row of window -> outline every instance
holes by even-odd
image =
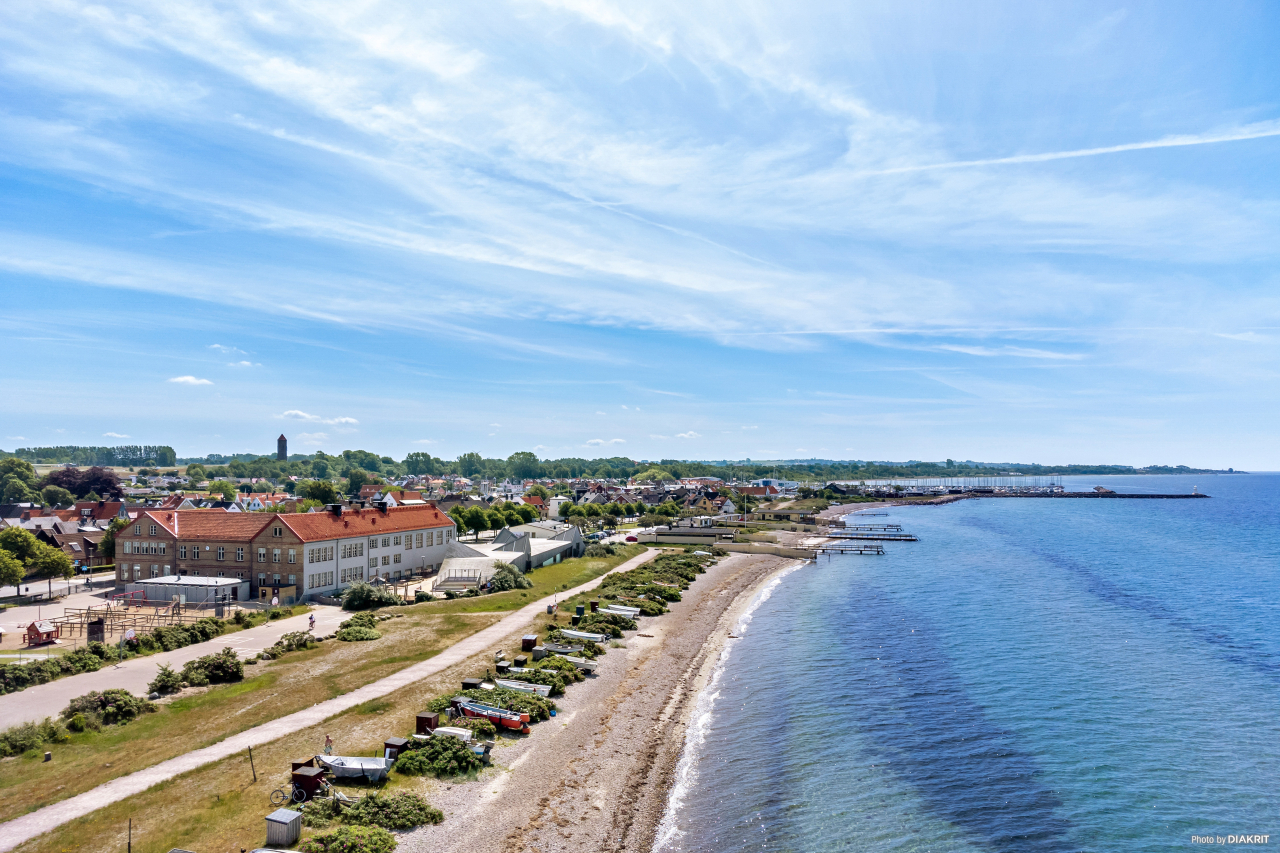
[[[258,586],[268,586],[266,573],[258,573]],[[272,585],[277,586],[281,585],[282,577],[278,572],[272,575]],[[287,577],[287,585],[296,585],[296,575],[290,573]]]
[[[155,542],[134,542],[127,540],[124,543],[124,553],[129,554],[165,554],[167,543],[163,541]]]
[[[334,572],[330,571],[317,573],[308,577],[308,589],[313,589],[321,587],[325,587],[333,585]]]
[[[424,536],[422,532],[400,535],[377,537],[369,537],[369,546],[370,550],[378,548],[380,544],[383,548],[403,546],[407,550],[415,547],[420,548],[424,547]],[[427,531],[425,542],[426,547],[445,544],[451,538],[448,530]]]
[[[282,556],[282,549],[274,548],[271,554],[271,562],[280,564]],[[267,548],[258,548],[258,562],[263,563],[267,562]],[[287,554],[287,562],[292,564],[297,562],[295,549],[288,549]]]
[[[345,544],[341,547],[341,554],[342,558],[362,557],[364,553],[364,542],[353,543]]]
[[[402,562],[402,554],[396,553],[393,555],[383,555],[381,558],[381,566],[387,566],[394,562],[398,564]],[[379,557],[373,556],[369,558],[368,564],[370,568],[376,568],[379,564]]]
[[[340,582],[345,583],[364,579],[364,566],[354,566],[354,567],[342,568],[340,571]]]
[[[308,563],[325,562],[334,560],[334,546],[324,546],[322,547],[308,549]]]

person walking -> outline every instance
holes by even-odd
[[[333,745],[333,740],[330,734],[326,732],[323,750],[325,755],[332,755]]]

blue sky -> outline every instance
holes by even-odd
[[[967,459],[1277,468],[1280,206],[1280,10],[1274,4],[618,3],[554,0],[428,7],[415,3],[59,2],[0,4],[0,350],[6,363],[0,445],[167,443],[182,455],[272,449],[282,430],[296,451],[358,447],[400,457],[413,452],[695,458]]]

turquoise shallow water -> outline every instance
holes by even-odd
[[[941,507],[892,509],[890,519],[922,537],[919,543],[889,543],[887,556],[824,559],[785,576],[754,612],[707,695],[662,847],[670,851],[1160,851],[1203,848],[1192,835],[1268,834],[1280,844],[1280,475],[1226,477],[1096,478],[1068,482],[1069,489],[1102,484],[1119,491],[1208,492],[1212,500],[1150,501],[985,499]]]

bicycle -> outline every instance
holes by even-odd
[[[292,788],[291,792],[286,792],[283,788],[274,790],[271,794],[270,798],[273,805],[278,806],[282,806],[290,802],[297,803],[301,803],[307,799],[306,792],[299,786],[295,784]]]

